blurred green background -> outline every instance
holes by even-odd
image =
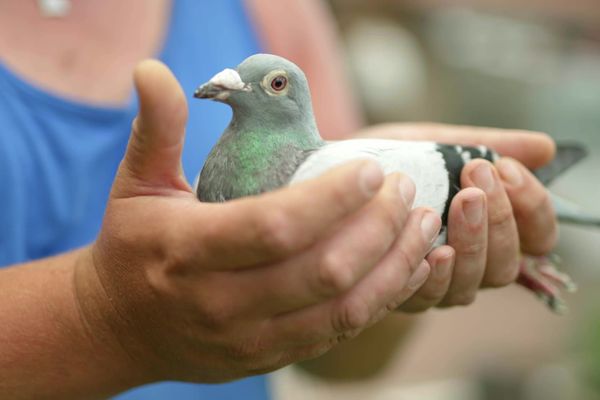
[[[596,0],[540,0],[525,2],[506,0],[455,1],[331,0],[330,4],[344,38],[348,69],[371,123],[390,121],[434,121],[448,123],[537,130],[546,132],[558,140],[573,140],[586,144],[591,155],[553,184],[551,189],[600,216],[600,2]],[[383,375],[368,382],[331,384],[318,381],[291,367],[279,372],[274,383],[276,393],[283,399],[428,399],[451,400],[514,399],[600,399],[600,230],[563,225],[557,252],[564,261],[564,266],[580,285],[580,291],[567,297],[571,310],[567,316],[553,316],[529,294],[515,287],[481,293],[475,305],[463,309],[429,313],[418,326],[408,346],[401,349]]]

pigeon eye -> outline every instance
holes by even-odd
[[[279,75],[277,76],[271,80],[271,88],[275,91],[279,92],[283,90],[287,85],[287,79],[284,75]]]
[[[260,84],[266,94],[270,96],[282,96],[286,95],[291,85],[289,81],[288,75],[285,70],[277,69],[270,72],[264,76]]]

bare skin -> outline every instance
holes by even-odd
[[[162,66],[150,63],[138,68],[136,79],[143,106],[116,181],[98,242],[78,251],[0,271],[0,309],[4,319],[0,327],[0,343],[10,344],[0,352],[0,397],[47,398],[101,398],[145,382],[166,379],[221,381],[265,371],[323,353],[339,341],[353,336],[399,306],[413,312],[435,305],[465,304],[472,300],[483,276],[500,276],[487,282],[495,286],[509,283],[512,265],[488,265],[488,254],[510,247],[515,258],[521,231],[521,246],[531,246],[537,236],[547,247],[554,240],[538,223],[543,219],[552,221],[550,210],[541,209],[546,217],[525,223],[524,193],[544,199],[544,194],[538,186],[509,187],[484,194],[478,188],[460,192],[452,206],[460,211],[464,202],[480,201],[483,219],[469,227],[459,211],[450,221],[450,230],[456,232],[454,246],[444,246],[424,258],[430,246],[420,233],[426,210],[409,211],[397,189],[402,176],[383,177],[374,173],[369,191],[360,177],[365,164],[349,165],[313,182],[261,196],[217,206],[197,203],[181,174],[179,157],[187,108],[176,83]],[[81,62],[63,63],[58,42],[48,41],[47,65],[36,71],[37,55],[36,32],[59,35],[57,25],[46,26],[31,13],[27,31],[6,19],[0,21],[0,51],[3,61],[26,78],[58,92],[85,101],[120,104],[130,91],[129,72],[135,63],[159,47],[164,29],[159,15],[166,2],[132,2],[122,7],[149,6],[138,24],[152,26],[139,49],[133,39],[115,54],[110,75],[87,69],[85,59],[98,60],[112,39],[94,33],[94,25],[80,21],[81,38],[69,38],[74,49],[95,37],[99,42]],[[551,156],[551,144],[520,155],[519,149],[540,141],[539,136],[522,133],[497,142],[512,156],[528,165]],[[357,240],[353,232],[360,231],[366,209],[378,217],[373,241]],[[487,136],[467,128],[438,127],[439,137],[450,134],[478,144]],[[114,29],[113,14],[97,8],[94,21]],[[509,222],[488,223],[492,201]],[[1,37],[12,37],[20,32],[24,51],[18,51]],[[29,3],[12,1],[10,10],[0,10],[0,17],[7,16]],[[282,281],[281,271],[285,267],[297,279]],[[455,271],[478,270],[477,279]],[[411,131],[416,137],[428,131],[417,126]],[[336,118],[357,122],[340,111]],[[322,85],[343,83],[339,77]],[[88,91],[81,81],[94,81]],[[341,257],[340,243],[349,247]],[[117,6],[105,1],[106,11]],[[345,124],[341,132],[356,128]],[[318,59],[311,62],[318,71]]]
[[[505,155],[495,166],[484,160],[475,160],[466,166],[461,175],[461,183],[464,188],[453,201],[450,209],[448,245],[456,252],[454,263],[450,266],[437,259],[433,263],[440,262],[442,271],[436,280],[436,273],[404,307],[406,311],[419,311],[435,305],[444,306],[467,305],[473,302],[480,287],[501,287],[513,282],[518,272],[518,259],[520,250],[533,255],[547,254],[555,245],[557,238],[557,228],[553,210],[547,191],[533,176],[523,164],[530,168],[541,167],[551,160],[555,150],[554,143],[544,134],[525,131],[453,126],[434,124],[391,124],[366,128],[360,135],[405,140],[432,140],[449,143],[470,144],[483,144]],[[451,282],[445,282],[443,278],[447,274],[452,276]],[[513,182],[515,174],[523,178],[517,183]],[[481,176],[489,176],[491,182],[486,182]],[[521,160],[522,164],[508,157],[512,157]]]
[[[417,312],[436,306],[467,305],[473,302],[480,287],[508,284],[518,271],[512,262],[519,256],[513,253],[517,247],[530,254],[545,254],[553,248],[557,239],[557,230],[553,210],[546,191],[525,167],[536,168],[548,162],[554,156],[554,144],[546,135],[532,132],[419,123],[415,124],[388,124],[367,128],[359,132],[361,136],[392,138],[403,140],[435,140],[448,143],[483,144],[522,162],[518,163],[509,158],[502,158],[492,170],[497,188],[487,193],[475,186],[469,175],[486,162],[479,161],[468,164],[461,176],[463,185],[471,188],[460,191],[452,203],[449,218],[449,246],[443,246],[427,257],[431,270],[430,276],[419,290],[400,306],[402,311]],[[391,350],[410,343],[405,336],[416,320],[403,313],[394,313],[352,341],[342,343],[318,359],[308,360],[298,364],[304,369],[323,378],[339,380],[353,380],[370,378],[382,370],[396,353]],[[504,251],[511,264],[505,265],[488,261],[497,251]],[[506,163],[512,163],[523,180],[514,181],[514,174],[506,172]],[[481,204],[482,218],[467,218],[467,214],[473,215],[476,202]],[[368,353],[363,350],[371,343],[377,343]],[[497,207],[495,212],[489,207],[490,203]]]
[[[511,283],[518,272],[517,261],[520,249],[531,254],[546,254],[555,244],[557,239],[555,218],[547,193],[540,183],[533,179],[522,165],[516,165],[517,171],[527,177],[524,182],[516,186],[505,178],[510,176],[501,169],[507,165],[503,160],[495,166],[485,165],[494,180],[494,189],[487,192],[470,176],[483,161],[475,161],[465,168],[461,177],[463,186],[472,188],[460,192],[453,201],[449,222],[449,246],[443,246],[427,258],[432,267],[432,275],[425,284],[411,299],[401,306],[402,311],[417,312],[435,306],[467,305],[473,302],[480,287],[498,287]],[[388,124],[361,129],[362,122],[356,103],[346,84],[335,33],[332,28],[331,17],[322,2],[310,1],[300,3],[292,0],[273,2],[266,0],[247,0],[262,37],[270,50],[297,62],[309,77],[319,129],[330,139],[338,139],[350,135],[390,138],[405,140],[430,140],[456,144],[486,145],[502,154],[517,160],[529,168],[541,167],[553,158],[555,149],[553,141],[546,134],[519,130],[508,130],[425,123]],[[345,343],[341,348],[303,365],[324,376],[349,377],[366,376],[381,368],[393,353],[388,350],[371,359],[370,368],[352,368],[357,365],[365,365],[361,344]],[[402,339],[402,331],[411,326],[412,319],[403,314],[393,316],[370,330],[369,337],[386,349],[395,348]],[[530,203],[523,199],[536,199]],[[471,218],[466,218],[467,211]]]
[[[134,0],[128,1],[108,0],[100,2],[74,2],[69,16],[60,20],[41,17],[35,1],[20,1],[10,0],[0,2],[0,53],[2,62],[27,80],[48,90],[80,101],[110,105],[120,105],[128,101],[132,88],[131,74],[136,64],[142,59],[154,57],[161,48],[168,24],[170,0]]]
[[[377,164],[361,161],[344,166],[316,180],[265,195],[222,204],[199,203],[181,173],[180,162],[186,116],[185,96],[167,68],[151,60],[139,66],[135,75],[142,108],[133,126],[131,139],[114,184],[100,236],[92,246],[59,257],[3,270],[1,311],[4,318],[0,334],[10,346],[2,351],[0,397],[49,398],[103,397],[143,383],[161,380],[182,380],[198,382],[221,382],[275,369],[290,363],[320,355],[342,340],[349,339],[396,308],[426,280],[431,267],[423,260],[440,228],[440,218],[431,209],[410,210],[414,194],[412,182],[399,174],[384,177]],[[54,385],[55,372],[35,375],[35,379],[23,379],[27,371],[48,371],[58,359],[71,373],[61,377],[61,386]],[[22,289],[31,279],[37,290],[22,296]],[[355,233],[368,229],[372,233],[369,242]],[[23,331],[33,335],[22,339]]]

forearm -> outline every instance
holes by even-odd
[[[321,378],[341,381],[367,379],[381,372],[395,356],[397,351],[409,337],[408,336],[418,317],[411,314],[399,313],[393,313],[372,327],[361,333],[358,337],[337,346],[321,357],[297,364],[302,369]]]
[[[80,316],[74,288],[74,272],[78,263],[88,262],[88,249],[84,248],[58,256],[0,270],[0,313],[2,320],[0,324],[0,398],[36,399],[49,398],[86,398],[103,397],[126,389],[131,379],[123,368],[127,362],[108,341],[103,340],[103,332],[90,332]]]

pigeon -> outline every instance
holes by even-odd
[[[308,82],[302,70],[288,59],[269,54],[256,54],[247,58],[235,69],[225,69],[197,88],[193,96],[202,99],[209,99],[228,104],[233,110],[231,122],[209,154],[195,184],[196,195],[201,202],[224,202],[232,199],[259,194],[319,176],[331,168],[356,159],[373,159],[379,163],[385,174],[399,171],[407,175],[416,183],[415,207],[428,206],[441,215],[443,226],[436,244],[445,244],[448,213],[451,200],[460,189],[460,176],[463,166],[472,159],[481,158],[494,162],[499,158],[499,154],[484,146],[470,146],[443,144],[429,141],[405,141],[381,139],[353,139],[337,141],[324,141],[318,131],[313,112]],[[554,267],[555,262],[549,258],[523,256],[518,282],[540,296],[553,311],[562,312],[566,307],[560,296],[560,289],[574,290],[575,286],[571,279]],[[572,164],[586,153],[573,150],[574,146],[567,146],[568,162]],[[549,182],[554,174],[548,169],[542,172]],[[560,173],[565,168],[554,168]]]

